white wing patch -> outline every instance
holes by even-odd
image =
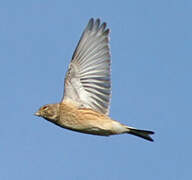
[[[90,108],[95,110],[104,114],[108,114],[109,110],[109,106],[111,93],[110,66],[110,61],[109,38],[109,29],[106,29],[106,22],[100,25],[100,21],[98,18],[95,22],[91,18],[82,35],[73,55],[65,80],[65,85],[63,101],[71,101],[81,107]]]

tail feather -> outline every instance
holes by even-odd
[[[153,139],[149,136],[155,133],[153,131],[143,130],[136,129],[128,127],[129,131],[127,133],[140,137],[150,141],[153,141]]]

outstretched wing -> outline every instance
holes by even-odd
[[[109,29],[106,29],[106,23],[100,24],[100,19],[97,19],[95,22],[93,18],[89,20],[89,21],[79,41],[71,60],[68,71],[66,75],[65,80],[64,96],[62,101],[71,101],[81,107],[90,108],[104,114],[108,114],[109,110],[109,106],[111,93],[110,68],[110,61],[109,38]]]

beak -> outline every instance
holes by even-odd
[[[38,110],[34,115],[36,116],[40,116],[40,114]]]

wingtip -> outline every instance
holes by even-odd
[[[100,30],[106,34],[104,35],[108,35],[110,31],[109,29],[106,29],[107,23],[105,22],[101,23],[101,19],[99,18],[94,19],[93,17],[89,19],[86,29],[89,30],[95,29],[94,28],[94,27],[99,31]]]

